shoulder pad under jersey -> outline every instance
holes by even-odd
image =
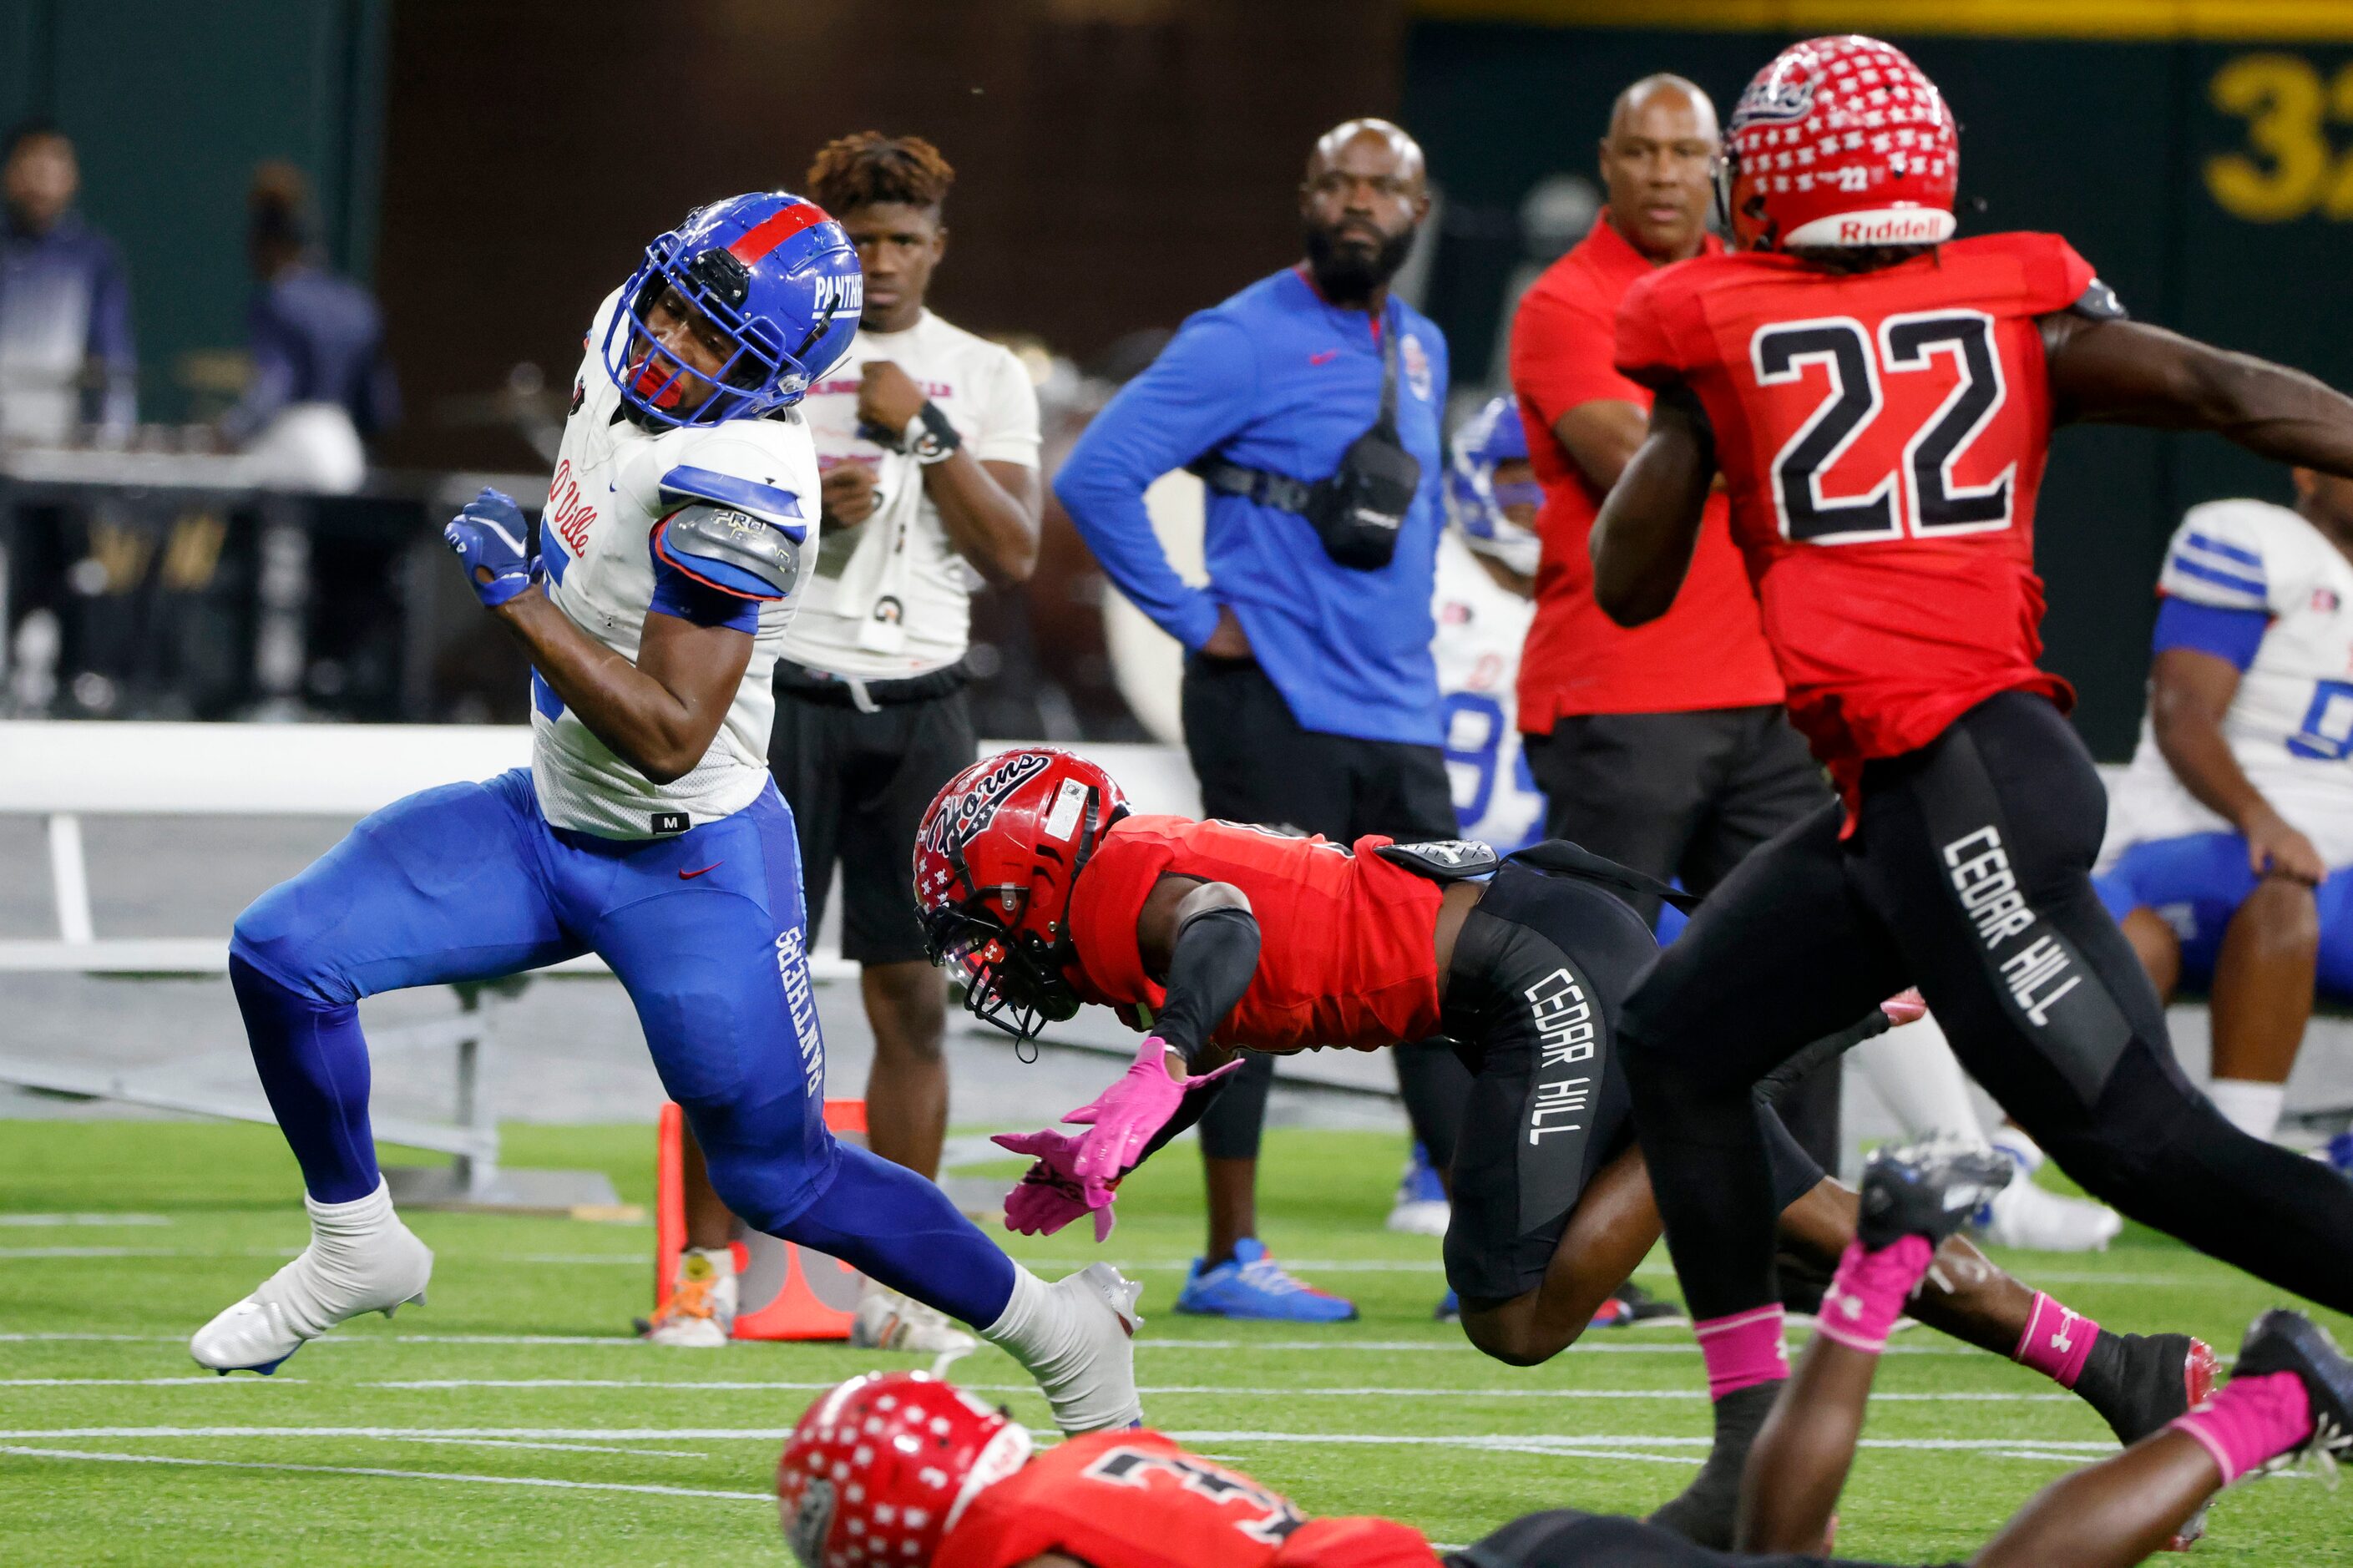
[[[659,480],[662,510],[666,510],[685,502],[701,500],[720,508],[743,512],[782,531],[797,545],[807,539],[806,521],[797,498],[789,491],[744,477],[689,464],[680,464],[666,470]]]
[[[670,515],[653,530],[651,543],[657,559],[705,584],[742,598],[770,599],[787,597],[798,584],[802,530],[787,531],[741,510],[693,501]]]
[[[1470,840],[1437,840],[1409,844],[1393,843],[1378,847],[1376,853],[1383,858],[1430,879],[1442,883],[1471,879],[1492,874],[1501,863],[1495,849],[1483,842]]]

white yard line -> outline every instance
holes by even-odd
[[[296,1256],[301,1248],[181,1248],[111,1246],[0,1247],[0,1262],[65,1259],[163,1259],[173,1258],[283,1260]],[[559,1266],[617,1266],[649,1268],[651,1253],[627,1254],[502,1254],[493,1258],[468,1258],[461,1255],[442,1254],[443,1262],[508,1265],[516,1263]]]
[[[24,1378],[0,1379],[0,1387],[20,1387],[24,1388],[80,1386],[118,1387],[165,1386],[184,1384],[211,1386],[258,1386],[266,1383],[285,1385],[301,1384],[309,1380],[299,1377],[280,1377],[245,1379],[225,1378],[216,1373],[208,1373],[195,1375],[139,1378]]]
[[[1355,1341],[1338,1338],[1314,1341],[1166,1338],[1145,1337],[1134,1341],[1139,1348],[1192,1351],[1474,1352],[1476,1348],[1460,1339],[1371,1340]],[[485,1334],[402,1334],[327,1335],[308,1344],[334,1347],[403,1345],[584,1346],[644,1351],[656,1349],[631,1335]],[[67,1331],[0,1331],[0,1343],[59,1342],[129,1342],[185,1343],[185,1336]],[[1699,1347],[1692,1341],[1672,1343],[1609,1343],[1588,1339],[1570,1346],[1563,1354],[1696,1354]],[[1990,1353],[1961,1345],[1891,1345],[1882,1353],[1892,1356],[1978,1356]],[[1628,1331],[1613,1329],[1596,1332],[1618,1335]],[[1790,1342],[1803,1344],[1802,1335]]]
[[[0,1442],[80,1439],[333,1438],[406,1441],[494,1439],[590,1443],[667,1441],[782,1441],[791,1427],[477,1427],[193,1426],[106,1426],[0,1430]],[[1230,1444],[1444,1447],[1530,1452],[1600,1449],[1705,1449],[1714,1442],[1709,1436],[1636,1434],[1496,1434],[1416,1435],[1218,1430],[1168,1430],[1165,1436],[1187,1445]],[[1920,1438],[1864,1437],[1858,1447],[1884,1450],[1969,1452],[1994,1455],[2022,1452],[2078,1457],[2116,1451],[2115,1441],[2043,1439],[2039,1437]]]
[[[114,1214],[11,1213],[0,1212],[0,1227],[17,1226],[38,1227],[85,1226],[164,1226],[174,1223],[171,1218],[159,1215],[132,1213]]]
[[[1592,1399],[1698,1401],[1708,1397],[1705,1389],[1477,1388],[1394,1387],[1378,1385],[1287,1387],[1280,1390],[1250,1390],[1222,1385],[1141,1385],[1138,1394],[1155,1396],[1209,1395],[1232,1399],[1261,1398]],[[626,1379],[454,1379],[375,1380],[357,1386],[402,1391],[617,1389],[657,1391],[765,1392],[824,1391],[839,1385],[835,1383]],[[1884,1392],[1873,1394],[1873,1402],[1977,1403],[2073,1403],[2078,1396],[2070,1393],[1955,1392]],[[959,1384],[975,1393],[1018,1394],[1036,1392],[1032,1384]]]
[[[749,1500],[774,1506],[774,1494],[689,1488],[643,1483],[602,1482],[529,1477],[512,1477],[378,1468],[241,1461],[70,1450],[0,1444],[0,1454],[85,1462],[158,1465],[350,1476],[472,1484]]]

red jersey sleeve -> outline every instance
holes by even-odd
[[[1549,430],[1566,412],[1589,401],[1620,400],[1648,407],[1650,394],[1619,372],[1614,362],[1615,335],[1612,317],[1596,297],[1577,298],[1561,289],[1539,287],[1524,298],[1514,321],[1510,341],[1510,380],[1524,406],[1535,410],[1543,427]]]
[[[2063,310],[2076,305],[2099,281],[2094,268],[2061,236],[2045,233],[2016,232],[1981,237],[1968,243],[1973,252],[1985,257],[2002,256],[2017,268],[2018,313],[2034,317]]]
[[[1188,826],[1183,818],[1129,816],[1113,825],[1080,875],[1070,902],[1071,937],[1079,958],[1080,988],[1087,1000],[1113,1005],[1144,1002],[1156,1010],[1162,1001],[1163,990],[1147,976],[1138,947],[1136,925],[1145,900],[1170,863],[1177,846],[1169,827]]]
[[[1616,369],[1627,378],[1652,389],[1683,379],[1691,362],[1681,347],[1675,311],[1686,295],[1675,286],[1677,268],[1665,268],[1637,279],[1620,302],[1614,323],[1614,361]]]

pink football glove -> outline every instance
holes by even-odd
[[[1106,1240],[1115,1224],[1111,1194],[1106,1192],[1100,1205],[1091,1206],[1079,1181],[1071,1173],[1071,1164],[1080,1146],[1080,1139],[1050,1129],[1032,1133],[995,1135],[991,1141],[1014,1152],[1034,1156],[1036,1161],[1007,1195],[1004,1205],[1006,1228],[1025,1235],[1052,1235],[1082,1215],[1092,1213],[1096,1242]]]
[[[1887,1017],[1891,1027],[1902,1026],[1917,1021],[1927,1014],[1928,1008],[1921,993],[1915,986],[1899,993],[1881,1004],[1881,1009]]]
[[[1170,1047],[1156,1035],[1145,1040],[1128,1071],[1092,1101],[1064,1115],[1062,1121],[1089,1126],[1069,1164],[1069,1173],[1079,1181],[1091,1208],[1109,1201],[1110,1184],[1142,1159],[1146,1143],[1171,1120],[1187,1091],[1204,1087],[1240,1066],[1240,1058],[1208,1074],[1181,1079],[1171,1079],[1165,1064]]]

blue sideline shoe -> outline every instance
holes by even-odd
[[[1422,1143],[1416,1142],[1400,1180],[1386,1226],[1389,1231],[1443,1237],[1451,1219],[1451,1206],[1444,1189]]]
[[[1234,1259],[1206,1270],[1197,1258],[1173,1310],[1181,1313],[1237,1319],[1321,1323],[1351,1321],[1359,1315],[1353,1302],[1305,1284],[1276,1265],[1257,1238],[1244,1237],[1237,1243]]]
[[[1459,1322],[1461,1319],[1461,1310],[1458,1292],[1450,1288],[1439,1301],[1433,1314],[1435,1321],[1442,1322]]]

